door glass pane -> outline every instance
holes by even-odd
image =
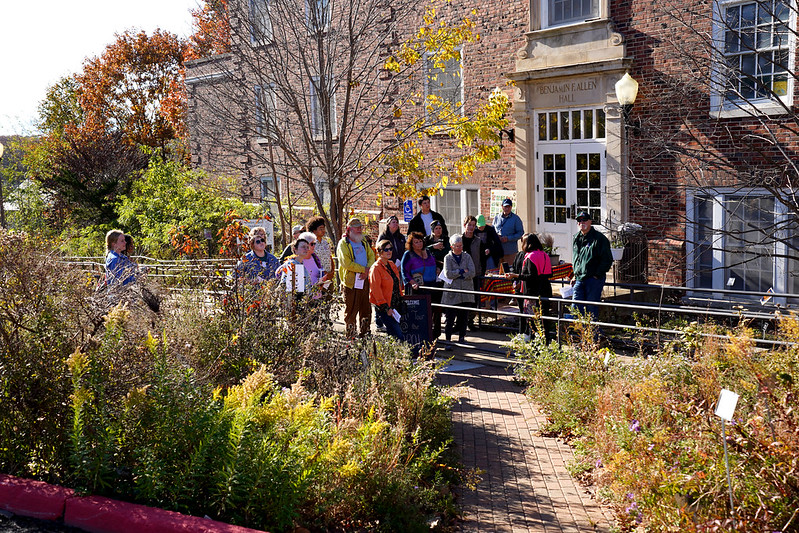
[[[725,220],[725,279],[734,278],[733,290],[740,290],[764,292],[773,287],[774,256],[774,197],[728,197],[724,202]]]
[[[539,126],[539,141],[543,141],[547,140],[547,122],[545,113],[538,114]]]
[[[561,129],[561,139],[564,140],[569,139],[569,135],[570,131],[569,126],[569,111],[560,113]]]
[[[789,293],[799,295],[799,230],[797,222],[795,220],[791,226],[790,234],[794,236],[787,241],[787,253],[788,257],[787,266],[787,273],[788,277],[787,284],[787,289]],[[789,298],[788,303],[796,305],[799,304],[799,298]]]
[[[567,219],[567,197],[566,154],[543,154],[543,180],[544,188],[543,192],[544,214],[544,222],[553,223],[565,223]]]
[[[712,288],[713,280],[713,203],[712,199],[706,198],[699,198],[695,200],[694,216],[695,240],[694,264],[695,286],[702,288]]]
[[[587,210],[595,221],[601,221],[601,154],[593,152],[591,153],[575,153],[575,178],[577,210]]]

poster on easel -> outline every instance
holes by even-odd
[[[514,209],[515,210],[517,195],[516,190],[490,190],[490,204],[489,211],[490,221],[493,221],[495,216],[502,213],[502,203],[504,199],[509,198],[513,201]]]

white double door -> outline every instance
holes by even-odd
[[[562,260],[571,261],[572,252],[571,245],[572,236],[578,231],[575,219],[577,213],[584,210],[590,213],[595,225],[603,222],[606,209],[606,150],[604,142],[566,142],[539,144],[536,151],[536,214],[538,231],[552,234]]]

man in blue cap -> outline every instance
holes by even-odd
[[[493,222],[493,226],[499,236],[502,246],[504,255],[501,261],[512,264],[518,251],[518,242],[524,233],[523,223],[520,217],[511,211],[513,204],[511,198],[505,198],[502,203],[502,208],[503,212],[495,216]]]
[[[573,267],[574,277],[571,282],[574,287],[573,300],[600,302],[606,276],[613,263],[610,243],[607,237],[592,227],[592,217],[588,211],[580,211],[577,215],[576,219],[580,231],[573,237]],[[588,312],[594,320],[598,315],[598,306],[593,305],[577,304],[577,308],[583,313]]]

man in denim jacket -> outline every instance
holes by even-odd
[[[502,201],[502,213],[495,216],[493,223],[493,227],[499,236],[503,249],[503,262],[512,264],[518,251],[518,241],[523,236],[524,232],[523,224],[521,218],[516,214],[512,212],[512,208],[513,204],[511,199],[507,198]]]

